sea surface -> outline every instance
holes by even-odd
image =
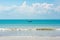
[[[4,27],[2,28],[10,27],[14,27],[12,28],[18,27],[16,28],[21,27],[25,28],[28,27],[26,28],[31,27],[53,27],[60,28],[60,20],[0,20],[0,28]]]
[[[0,20],[0,28],[27,28],[25,29],[30,28],[60,28],[60,20]],[[7,31],[9,32],[5,31],[0,31],[0,36],[60,36],[60,30],[56,30],[48,31],[37,31],[31,30],[33,31]]]

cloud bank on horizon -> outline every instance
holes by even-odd
[[[47,0],[15,0],[11,1],[13,0],[7,0],[9,1],[5,0],[6,1],[2,0],[3,1],[0,0],[0,15],[0,19],[60,19],[60,0],[52,0],[54,1],[50,0],[51,1]]]

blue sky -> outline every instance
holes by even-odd
[[[0,0],[0,19],[60,19],[60,0]]]

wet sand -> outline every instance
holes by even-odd
[[[2,36],[1,35],[0,40],[60,40],[60,37],[45,37],[33,36]]]

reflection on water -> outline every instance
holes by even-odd
[[[53,31],[16,31],[4,32],[0,32],[0,36],[60,36],[60,31],[55,30]]]

